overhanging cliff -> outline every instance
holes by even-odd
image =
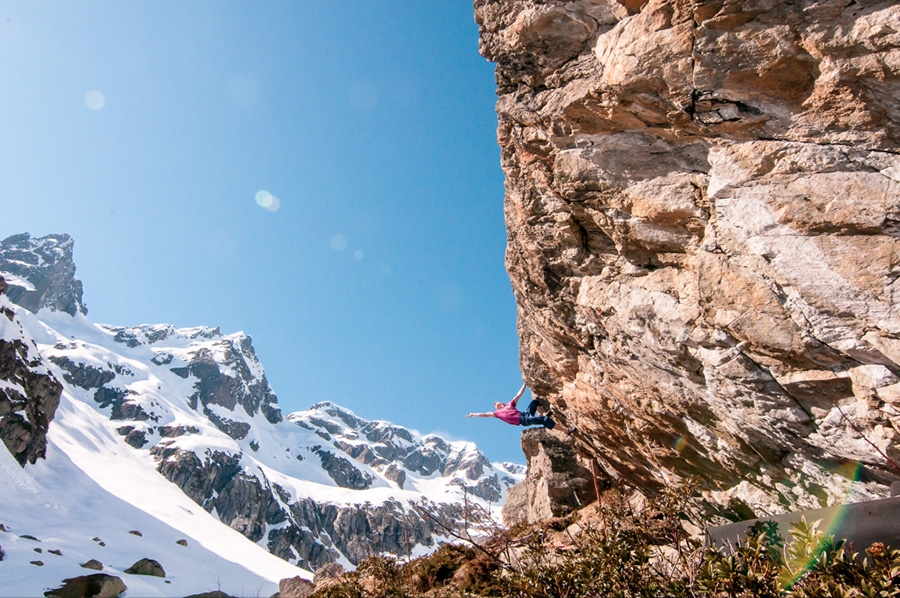
[[[701,475],[710,501],[757,514],[834,502],[854,485],[859,496],[884,496],[887,482],[898,478],[900,411],[900,321],[895,294],[900,267],[900,8],[895,2],[839,1],[758,2],[663,0],[475,0],[483,56],[497,64],[499,140],[506,179],[507,265],[517,302],[521,358],[528,385],[581,430],[574,442],[614,480],[650,492],[686,476]]]

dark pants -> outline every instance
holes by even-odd
[[[532,401],[525,412],[520,412],[520,426],[542,426],[547,429],[552,429],[557,424],[548,416],[540,415],[536,415],[536,412],[539,405],[537,401]]]

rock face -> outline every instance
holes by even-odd
[[[497,63],[499,138],[506,181],[507,264],[516,297],[522,363],[530,387],[580,428],[578,451],[598,461],[612,480],[652,492],[685,476],[701,475],[711,503],[760,514],[839,501],[856,478],[859,496],[881,496],[900,472],[890,461],[900,462],[900,317],[896,292],[900,265],[900,9],[894,1],[692,2],[685,0],[475,0],[483,56]]]
[[[279,598],[306,598],[314,593],[315,589],[315,584],[298,576],[280,580],[278,594]]]
[[[9,288],[8,293],[10,300],[34,313],[43,308],[64,312],[74,316],[76,313],[87,314],[87,308],[82,300],[83,290],[81,281],[74,277],[75,265],[73,259],[73,240],[68,234],[50,235],[34,240],[27,232],[9,237],[0,242],[0,274],[6,278]]]
[[[582,463],[569,439],[559,432],[553,432],[538,428],[524,431],[522,439],[522,447],[528,462],[526,479],[511,488],[502,512],[504,521],[509,526],[525,523],[535,523],[562,516],[584,507],[596,500],[596,495],[592,472]]]
[[[47,431],[59,404],[62,386],[49,372],[35,344],[16,317],[14,309],[5,294],[7,288],[5,280],[0,276],[0,438],[17,461],[23,466],[45,456]]]
[[[233,438],[240,440],[250,431],[247,426],[218,416],[210,409],[210,405],[218,405],[232,412],[238,404],[252,417],[260,411],[269,423],[279,423],[282,419],[280,408],[260,366],[249,336],[241,336],[221,339],[211,348],[203,348],[193,353],[189,364],[185,367],[171,368],[172,372],[184,378],[192,375],[196,378],[195,391],[189,398],[194,409],[201,405],[205,414],[212,419],[221,430]],[[122,329],[116,335],[123,335],[130,346],[138,340],[134,334]],[[174,333],[174,327],[155,327],[163,329],[149,333],[169,336]],[[207,338],[222,337],[217,328],[205,332]]]

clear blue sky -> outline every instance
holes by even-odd
[[[249,334],[285,413],[322,401],[333,400],[370,419],[385,419],[426,432],[438,431],[477,442],[492,460],[522,460],[518,429],[494,420],[465,420],[467,410],[489,411],[493,400],[508,400],[520,384],[514,301],[504,265],[503,181],[497,144],[493,66],[478,54],[477,29],[470,0],[361,0],[320,2],[284,1],[7,2],[0,4],[0,239],[17,233],[73,235],[78,277],[84,281],[89,316],[94,322],[124,325],[167,322],[179,326],[209,325]]]

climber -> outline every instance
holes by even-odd
[[[536,415],[539,404],[536,400],[533,400],[526,411],[522,412],[516,408],[516,404],[519,399],[523,395],[527,385],[524,382],[517,394],[507,403],[495,402],[496,411],[481,413],[468,413],[466,418],[477,417],[485,418],[490,417],[495,417],[511,425],[532,426],[542,426],[547,429],[553,429],[556,424],[551,417],[550,411],[543,415]],[[566,430],[567,433],[571,434],[575,432],[575,427]]]

